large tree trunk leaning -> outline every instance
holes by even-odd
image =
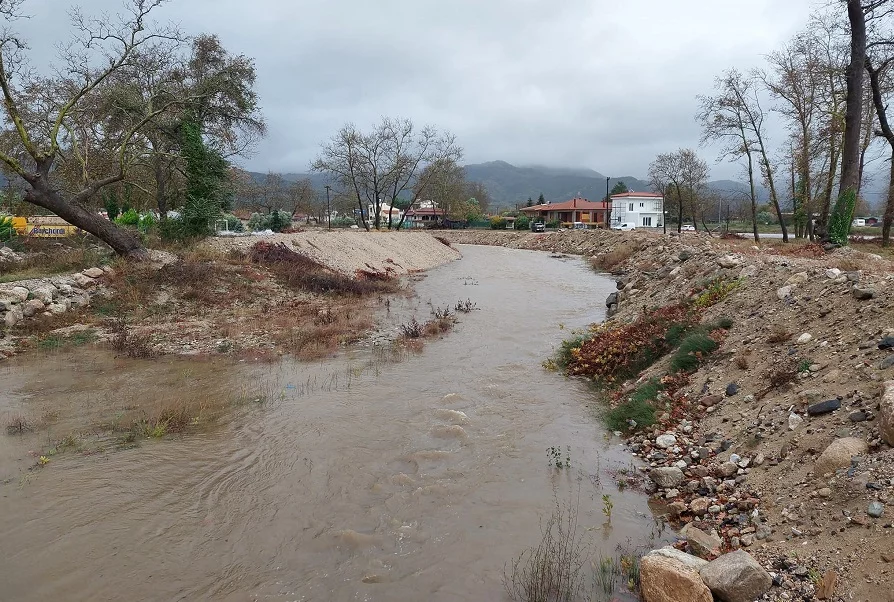
[[[66,201],[42,176],[31,183],[31,189],[25,194],[25,200],[52,212],[72,225],[92,234],[110,246],[118,255],[130,259],[143,260],[148,258],[148,252],[142,244],[137,234],[120,227],[111,221],[75,202]]]
[[[867,57],[866,62],[866,69],[869,74],[869,78],[873,102],[879,123],[880,131],[876,133],[886,139],[891,147],[892,152],[891,157],[890,175],[887,201],[882,222],[882,246],[888,246],[890,242],[890,234],[892,223],[894,219],[894,133],[888,120],[887,109],[882,98],[880,81],[880,74],[894,59],[890,59],[881,64],[878,68],[873,68],[871,62]]]

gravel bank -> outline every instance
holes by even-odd
[[[423,271],[460,258],[461,254],[455,249],[440,242],[430,234],[423,232],[397,232],[316,231],[291,234],[276,234],[269,236],[251,236],[232,238],[215,238],[206,243],[222,251],[231,249],[247,249],[259,241],[283,243],[329,267],[347,274],[354,274],[358,269],[384,271],[390,268],[398,274],[404,274]]]

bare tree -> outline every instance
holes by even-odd
[[[685,211],[688,206],[693,222],[697,229],[697,220],[702,212],[700,205],[703,194],[707,187],[708,169],[707,163],[698,157],[697,153],[691,149],[680,149],[676,152],[660,154],[649,166],[649,180],[652,188],[670,198],[677,210],[677,231],[681,231]]]
[[[61,74],[47,89],[49,93],[37,98],[28,92],[34,80],[25,63],[26,43],[9,30],[0,36],[0,87],[3,95],[6,124],[15,134],[3,138],[10,143],[0,150],[0,160],[10,172],[22,178],[27,184],[25,200],[52,212],[74,225],[96,236],[108,244],[121,256],[143,259],[147,254],[138,237],[87,208],[88,201],[104,188],[125,179],[129,168],[139,156],[141,149],[133,140],[138,132],[168,109],[167,105],[151,108],[113,140],[106,141],[113,151],[114,169],[102,177],[93,176],[87,168],[88,161],[71,132],[75,114],[92,100],[113,75],[132,64],[141,48],[160,40],[176,38],[176,33],[168,30],[149,31],[147,20],[150,12],[161,4],[164,0],[128,0],[128,14],[119,22],[108,16],[91,19],[76,11],[72,14],[76,39],[62,50],[62,65],[56,69]],[[87,183],[73,195],[64,195],[54,181],[54,166],[61,161],[78,161]],[[0,10],[9,22],[19,16],[20,1],[8,0],[0,5]]]
[[[891,149],[888,193],[882,220],[882,246],[889,246],[892,223],[894,223],[894,135],[888,118],[887,105],[884,99],[884,91],[883,78],[890,77],[892,68],[894,68],[894,56],[888,56],[882,59],[878,66],[874,66],[872,56],[866,56],[866,69],[869,75],[870,86],[873,102],[876,112],[879,128],[876,134],[887,141]]]
[[[452,134],[442,133],[430,125],[417,130],[410,120],[385,118],[368,134],[359,130],[352,124],[347,124],[327,143],[323,145],[321,154],[312,164],[312,170],[328,174],[344,191],[349,191],[356,201],[362,215],[366,213],[365,206],[373,207],[373,213],[363,224],[369,229],[369,220],[377,230],[381,225],[381,210],[385,201],[395,202],[403,193],[412,189],[425,172],[425,166],[440,160],[459,160],[463,153]],[[393,226],[390,213],[388,227]],[[403,217],[397,226],[402,227]]]
[[[757,218],[757,204],[753,153],[756,145],[750,125],[749,113],[744,99],[751,95],[751,82],[743,77],[737,70],[731,69],[715,80],[716,96],[699,96],[700,108],[696,118],[702,128],[702,144],[718,141],[724,142],[719,159],[744,160],[748,180],[750,195],[751,219],[755,241],[759,241]]]

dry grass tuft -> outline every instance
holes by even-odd
[[[583,588],[586,550],[578,530],[577,511],[574,507],[563,508],[558,505],[545,525],[541,526],[542,536],[539,544],[523,553],[504,569],[503,583],[510,599],[516,602],[563,602],[576,600]]]
[[[632,257],[636,253],[638,249],[637,245],[630,241],[625,241],[618,245],[612,250],[602,254],[594,256],[591,260],[591,265],[597,270],[609,272],[625,261]]]
[[[17,415],[11,417],[7,423],[6,429],[8,435],[22,434],[34,431],[34,426],[23,416]]]
[[[111,342],[112,348],[117,352],[131,358],[138,359],[146,359],[154,357],[158,354],[152,347],[150,337],[134,332],[130,327],[125,317],[121,316],[114,320],[112,331],[113,335]]]
[[[790,331],[781,326],[776,326],[767,338],[767,343],[772,344],[778,344],[786,342],[790,340],[793,335]]]
[[[742,370],[749,370],[749,364],[747,356],[743,354],[739,354],[735,359],[735,363],[738,368]]]

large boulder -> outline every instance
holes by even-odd
[[[23,315],[21,310],[17,308],[13,308],[5,313],[4,318],[4,322],[7,327],[12,327],[14,326],[23,320]]]
[[[45,304],[41,300],[37,299],[32,299],[27,301],[22,308],[22,312],[25,317],[31,317],[40,312],[44,310]]]
[[[753,602],[765,594],[772,585],[772,578],[762,566],[747,552],[740,550],[722,556],[704,566],[700,570],[700,575],[704,583],[721,602]]]
[[[52,303],[54,298],[58,295],[58,290],[54,285],[47,283],[36,287],[31,290],[31,296],[36,299],[38,299],[47,305]]]
[[[839,469],[850,467],[852,457],[865,454],[868,450],[868,446],[865,440],[859,438],[849,437],[834,440],[825,450],[815,462],[814,470],[814,474],[818,476],[834,472]]]
[[[640,564],[640,578],[642,599],[646,602],[712,602],[711,592],[701,578],[697,569],[684,563],[679,559],[665,555],[652,553],[643,557]]]
[[[680,485],[684,479],[684,473],[679,468],[673,467],[660,467],[651,470],[649,474],[650,479],[658,486],[666,489],[676,487]]]
[[[29,293],[28,288],[17,286],[13,287],[7,291],[12,297],[16,298],[20,303],[28,299]]]
[[[889,445],[894,446],[894,380],[886,382],[880,405],[880,433],[883,440]]]

